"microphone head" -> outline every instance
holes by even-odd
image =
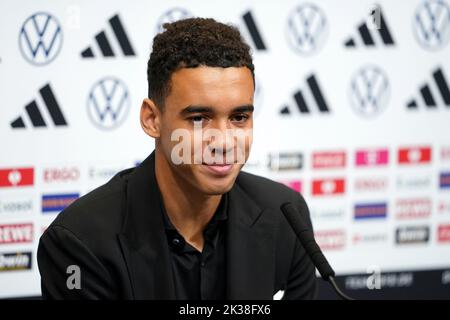
[[[296,231],[306,231],[310,229],[306,223],[305,223],[297,209],[290,202],[286,202],[281,205],[280,208],[289,223],[296,233],[299,233]],[[299,229],[301,230],[296,230]]]

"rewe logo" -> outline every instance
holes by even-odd
[[[28,243],[33,241],[33,223],[24,223],[22,224],[10,224],[0,225],[0,244],[24,243]]]
[[[31,121],[31,126],[36,128],[39,127],[49,127],[48,123],[53,122],[54,126],[68,126],[67,122],[62,112],[54,94],[49,84],[47,84],[39,90],[41,98],[43,99],[46,109],[39,109],[36,100],[32,101],[24,107],[26,111],[28,116],[28,120],[24,117],[20,116],[11,122],[11,128],[16,129],[23,129],[27,127],[25,121]],[[47,110],[47,113],[43,112]],[[47,120],[43,119],[46,118]]]
[[[0,169],[0,187],[11,187],[28,186],[32,186],[34,183],[34,168],[9,168],[5,169]]]
[[[432,204],[431,199],[425,198],[416,198],[412,199],[400,199],[396,201],[396,219],[407,219],[426,218],[431,215],[432,208]]]
[[[135,50],[133,48],[128,37],[124,27],[118,15],[117,14],[108,20],[111,29],[110,33],[113,33],[124,56],[136,56]],[[111,36],[107,37],[108,31],[104,30],[95,35],[95,40],[101,55],[104,57],[114,57],[118,55],[118,50],[114,51],[113,47],[110,42]],[[82,58],[93,58],[97,55],[94,52],[93,47],[89,46],[89,47],[82,51],[81,54]]]

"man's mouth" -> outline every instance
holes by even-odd
[[[233,164],[221,164],[213,163],[211,164],[203,163],[204,166],[213,173],[217,175],[225,175],[231,172],[232,168],[233,168]]]

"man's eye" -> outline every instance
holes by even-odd
[[[245,122],[248,118],[248,116],[244,114],[240,114],[242,115],[235,115],[232,119],[233,121],[238,122]]]
[[[204,118],[203,116],[194,116],[188,119],[193,122],[195,124],[201,124],[203,122]]]

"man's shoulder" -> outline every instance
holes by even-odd
[[[78,199],[60,213],[48,228],[63,228],[72,233],[81,239],[86,240],[97,234],[100,229],[104,236],[108,234],[112,236],[119,232],[124,218],[124,213],[122,209],[124,209],[126,181],[128,176],[134,169],[128,169],[118,173],[109,181],[103,185],[96,188]]]
[[[283,184],[264,177],[242,171],[241,171],[235,183],[250,196],[257,203],[264,207],[275,207],[279,208],[280,205],[286,202],[291,202],[296,203],[303,200],[300,194]]]

